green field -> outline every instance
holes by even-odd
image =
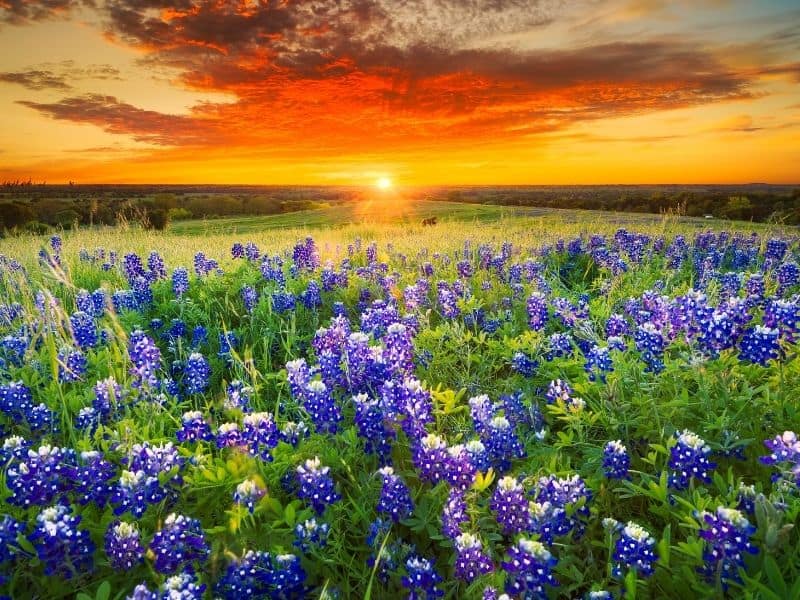
[[[657,224],[665,221],[676,222],[696,228],[709,226],[710,222],[705,219],[690,217],[680,217],[635,213],[612,213],[600,211],[527,207],[515,207],[435,201],[410,201],[400,206],[394,205],[390,202],[368,204],[348,203],[332,207],[277,215],[232,217],[213,219],[177,221],[170,224],[170,232],[177,235],[188,235],[241,234],[278,229],[315,229],[331,227],[336,228],[348,225],[376,225],[395,224],[418,226],[424,218],[436,217],[440,223],[479,223],[483,224],[514,221],[514,226],[530,218],[552,220],[560,224],[577,224],[602,223],[619,226],[637,226]],[[756,229],[764,228],[763,224],[751,224]],[[720,225],[720,220],[712,220],[715,227]]]

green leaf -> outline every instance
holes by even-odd
[[[767,555],[764,560],[764,571],[766,574],[771,587],[780,597],[789,597],[786,583],[775,560],[772,556]]]
[[[111,592],[111,584],[107,581],[103,581],[100,585],[97,591],[95,596],[95,600],[108,600]]]
[[[285,507],[284,512],[284,516],[286,521],[290,526],[294,526],[295,522],[296,515],[296,511],[293,505],[291,503]]]

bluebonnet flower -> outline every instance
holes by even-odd
[[[646,370],[650,372],[658,373],[664,369],[664,365],[662,360],[666,344],[663,334],[652,322],[647,322],[642,325],[638,326],[634,334],[634,340],[643,360],[646,364]]]
[[[490,467],[490,458],[485,446],[480,440],[471,440],[464,445],[464,449],[469,457],[469,460],[476,472],[486,472]]]
[[[334,482],[330,475],[330,467],[322,466],[318,456],[305,461],[303,465],[298,466],[296,470],[299,486],[298,497],[309,502],[317,514],[322,514],[328,505],[341,499],[334,489]]]
[[[33,407],[32,391],[21,381],[11,381],[5,384],[0,384],[0,410],[14,420],[18,420],[25,417]]]
[[[777,238],[770,238],[767,242],[765,253],[765,258],[772,261],[777,262],[782,260],[788,250],[789,245],[787,241]]]
[[[275,600],[298,600],[306,596],[305,584],[306,574],[296,556],[290,554],[274,556],[266,552],[248,551],[242,558],[232,561],[215,587],[215,593],[225,600],[240,600],[244,598],[269,598]]]
[[[429,434],[420,440],[414,443],[412,450],[412,460],[421,480],[435,485],[446,478],[449,465],[449,456],[445,440],[436,434]]]
[[[320,261],[318,252],[313,238],[308,237],[302,242],[298,242],[294,247],[292,255],[293,260],[298,269],[303,269],[311,271],[319,267]]]
[[[93,434],[99,424],[99,415],[94,407],[84,407],[80,409],[78,414],[75,419],[75,428],[79,430],[87,430],[89,434]]]
[[[544,599],[548,597],[544,586],[556,587],[558,583],[551,571],[558,561],[542,543],[525,538],[521,538],[517,543],[508,550],[509,560],[503,561],[502,566],[507,575],[505,587],[506,592],[527,599]]]
[[[92,406],[97,412],[101,420],[107,419],[115,410],[124,396],[122,388],[112,376],[105,379],[97,381],[94,387],[94,393],[95,397]]]
[[[77,459],[74,450],[47,445],[42,445],[36,450],[28,450],[27,455],[21,456],[9,466],[6,475],[6,484],[12,495],[6,501],[13,505],[24,507],[35,505],[44,506],[64,498],[71,490],[75,480]]]
[[[76,498],[81,505],[92,503],[100,509],[104,508],[110,499],[114,491],[114,485],[111,481],[117,476],[117,469],[112,463],[105,459],[101,453],[96,451],[89,451],[80,453],[80,460],[76,466],[75,473],[74,493]]]
[[[220,425],[216,437],[216,444],[218,448],[233,448],[242,446],[244,444],[241,431],[238,424],[234,422],[227,422]]]
[[[590,512],[589,503],[592,498],[592,493],[587,487],[584,481],[577,474],[570,477],[560,478],[553,475],[540,477],[531,493],[535,496],[535,503],[530,506],[532,516],[533,530],[540,534],[544,538],[551,535],[565,535],[572,531],[577,536],[582,534],[584,527],[584,520],[588,518]],[[569,516],[565,513],[569,510]]]
[[[227,410],[240,410],[245,413],[251,412],[250,401],[250,396],[252,392],[252,388],[248,386],[243,382],[239,380],[233,380],[228,385],[226,389],[226,397],[224,401],[224,408]]]
[[[470,398],[468,401],[470,411],[470,415],[473,422],[473,427],[478,434],[483,434],[486,430],[491,419],[495,416],[496,410],[488,395],[483,394]]]
[[[250,513],[254,513],[255,505],[266,493],[266,490],[261,487],[254,479],[248,479],[238,485],[233,495],[233,499],[236,504],[245,506]]]
[[[294,294],[285,290],[277,290],[271,294],[272,308],[275,313],[280,314],[294,310],[296,305],[296,299]]]
[[[452,488],[464,491],[470,488],[474,481],[477,470],[471,461],[471,457],[464,446],[460,444],[447,447],[448,457],[448,464],[445,474],[445,478]]]
[[[72,332],[73,338],[78,348],[85,349],[93,347],[97,345],[98,339],[96,325],[92,316],[84,311],[77,311],[70,316],[70,325]]]
[[[209,424],[205,420],[203,414],[199,411],[188,411],[183,414],[181,427],[176,433],[176,437],[179,442],[209,441],[214,437]]]
[[[401,578],[401,582],[404,588],[409,589],[408,600],[432,600],[443,596],[444,592],[436,587],[443,579],[436,573],[433,561],[416,556],[412,556],[405,562],[406,575]]]
[[[232,359],[231,354],[237,347],[239,342],[237,335],[234,331],[223,331],[225,332],[220,332],[218,338],[219,346],[218,357],[225,359],[226,363],[231,364]]]
[[[463,491],[452,489],[449,493],[447,501],[444,506],[441,519],[442,523],[442,533],[447,537],[453,540],[462,534],[461,525],[470,521],[466,513],[467,506]]]
[[[533,292],[527,301],[528,324],[532,330],[538,331],[544,328],[547,322],[549,314],[547,301],[544,295],[538,292]]]
[[[189,394],[197,394],[205,392],[208,387],[211,373],[211,368],[207,360],[202,354],[195,352],[190,355],[187,360],[184,372],[186,391]]]
[[[482,544],[479,538],[470,533],[463,533],[456,538],[455,543],[456,554],[455,569],[454,573],[456,578],[464,581],[470,583],[478,577],[494,570],[494,566],[489,556],[484,553]]]
[[[140,330],[136,330],[130,335],[128,351],[133,367],[130,371],[134,378],[133,387],[154,387],[157,382],[156,372],[160,369],[161,357],[161,352],[150,337]]]
[[[768,328],[777,329],[781,338],[791,343],[796,342],[798,333],[800,330],[800,306],[796,299],[788,300],[776,299],[768,301],[765,307],[764,312],[763,324]]]
[[[16,559],[19,552],[17,549],[18,545],[17,537],[24,534],[26,527],[25,523],[20,522],[8,515],[3,515],[0,519],[0,569],[0,586],[6,583],[7,578],[5,574],[11,572],[11,565]]]
[[[770,455],[760,457],[761,462],[767,465],[771,465],[781,469],[784,476],[793,481],[795,485],[800,486],[800,442],[796,433],[792,431],[785,431],[782,435],[777,435],[772,439],[764,441],[764,444],[770,452]]]
[[[489,422],[482,439],[490,458],[492,464],[498,472],[506,472],[511,466],[511,460],[525,457],[525,450],[514,429],[506,417],[502,416],[496,416]]]
[[[280,431],[280,440],[294,447],[297,447],[301,439],[306,437],[310,434],[308,428],[302,421],[298,422],[288,421],[283,424]]]
[[[314,309],[322,306],[322,302],[321,291],[319,285],[314,279],[308,282],[306,290],[300,294],[300,300],[305,307],[309,309]]]
[[[525,531],[530,527],[530,515],[528,503],[523,487],[514,477],[506,476],[499,480],[489,503],[490,509],[495,512],[497,521],[500,525],[505,535],[511,535]]]
[[[258,302],[258,292],[252,286],[246,285],[241,288],[241,296],[245,307],[248,312],[252,312],[257,304]]]
[[[561,379],[557,379],[550,382],[545,396],[548,404],[552,404],[562,402],[566,404],[570,402],[572,390],[568,382],[562,381]]]
[[[560,333],[559,332],[551,334],[547,339],[547,347],[545,355],[546,360],[551,361],[557,357],[566,357],[571,356],[573,351],[572,342],[572,336],[568,333]]]
[[[409,490],[406,485],[399,476],[395,474],[393,468],[389,466],[385,466],[378,471],[382,479],[382,487],[377,507],[377,512],[387,514],[393,521],[397,522],[410,516],[413,509],[413,504]]]
[[[129,470],[123,470],[120,475],[119,481],[111,497],[111,503],[115,505],[113,514],[121,515],[129,511],[135,518],[141,518],[149,505],[159,503],[166,498],[167,493],[160,483],[157,475],[147,473],[140,469],[135,471]]]
[[[206,327],[201,324],[196,325],[192,332],[192,339],[191,348],[195,349],[200,347],[208,342],[208,333]]]
[[[174,574],[196,563],[204,563],[207,559],[210,552],[199,521],[182,515],[171,513],[165,520],[163,526],[154,536],[149,547],[155,556],[154,566],[157,572],[164,574]]]
[[[531,516],[530,531],[539,535],[539,539],[550,546],[554,541],[554,537],[568,534],[571,531],[573,523],[567,516],[566,511],[563,507],[557,505],[552,502],[546,500],[541,502],[531,501],[529,504],[529,512]]]
[[[67,347],[64,347],[59,350],[57,358],[58,362],[58,378],[59,382],[74,382],[81,381],[86,374],[88,363],[85,355],[79,350]]]
[[[511,365],[512,370],[525,377],[532,377],[538,364],[538,363],[523,352],[518,351],[512,356]]]
[[[116,570],[129,570],[141,563],[144,556],[144,548],[141,543],[139,530],[135,524],[117,521],[110,524],[105,535],[105,551],[112,568]]]
[[[234,242],[231,248],[231,255],[233,259],[243,259],[245,255],[245,252],[243,244],[239,242]]]
[[[656,541],[644,528],[633,522],[629,522],[619,531],[619,536],[614,546],[613,557],[614,566],[612,572],[615,577],[624,578],[628,571],[632,569],[636,571],[636,576],[645,578],[651,576],[654,571],[654,566],[658,558],[654,551]]]
[[[603,456],[603,468],[605,476],[610,479],[629,479],[630,458],[624,445],[618,439],[607,443],[604,449]]]
[[[325,546],[329,535],[330,527],[327,523],[318,523],[315,518],[311,518],[302,523],[298,523],[295,528],[295,538],[293,545],[298,548],[301,552],[306,553],[316,550]]]
[[[609,348],[593,345],[587,354],[584,368],[588,375],[590,381],[594,381],[599,377],[601,382],[606,382],[606,374],[614,370]]]
[[[326,385],[321,380],[313,380],[306,385],[304,407],[309,414],[318,432],[325,433],[335,434],[338,428],[338,424],[342,419],[341,411],[332,396]]]
[[[245,415],[243,422],[244,428],[242,434],[242,440],[248,447],[249,453],[253,456],[258,456],[265,461],[271,461],[272,459],[270,452],[278,443],[279,439],[279,433],[277,427],[271,414],[266,412],[258,412]]]
[[[678,442],[672,447],[668,465],[670,469],[669,482],[670,487],[677,490],[683,490],[689,487],[690,482],[694,477],[706,484],[711,482],[710,472],[717,466],[708,459],[711,449],[702,438],[688,430],[675,434]]]
[[[354,420],[359,434],[365,441],[365,448],[367,452],[377,454],[382,463],[388,462],[391,454],[392,442],[396,436],[395,432],[386,425],[380,400],[370,398],[366,393],[353,396],[352,400],[356,410]]]
[[[93,570],[93,558],[95,547],[87,531],[79,528],[81,517],[73,515],[71,510],[67,505],[58,504],[49,508],[43,509],[36,518],[37,526],[29,538],[36,551],[38,558],[44,566],[45,575],[69,579],[74,576],[89,573]]]
[[[58,235],[53,235],[50,239],[50,245],[53,251],[57,254],[61,252],[62,248],[62,238]]]
[[[752,543],[751,539],[756,530],[739,510],[719,506],[714,514],[706,512],[699,513],[697,517],[701,522],[701,528],[699,535],[705,542],[703,557],[704,565],[697,570],[711,581],[719,581],[725,590],[732,582],[741,583],[740,569],[744,568],[744,558],[746,554],[755,554],[759,551]]]

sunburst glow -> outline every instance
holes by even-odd
[[[380,177],[376,182],[376,186],[381,190],[388,190],[393,187],[393,183],[390,178],[386,177]]]

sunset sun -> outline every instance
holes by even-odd
[[[376,182],[376,187],[381,190],[388,190],[393,187],[393,183],[390,178],[386,177],[380,177]]]

